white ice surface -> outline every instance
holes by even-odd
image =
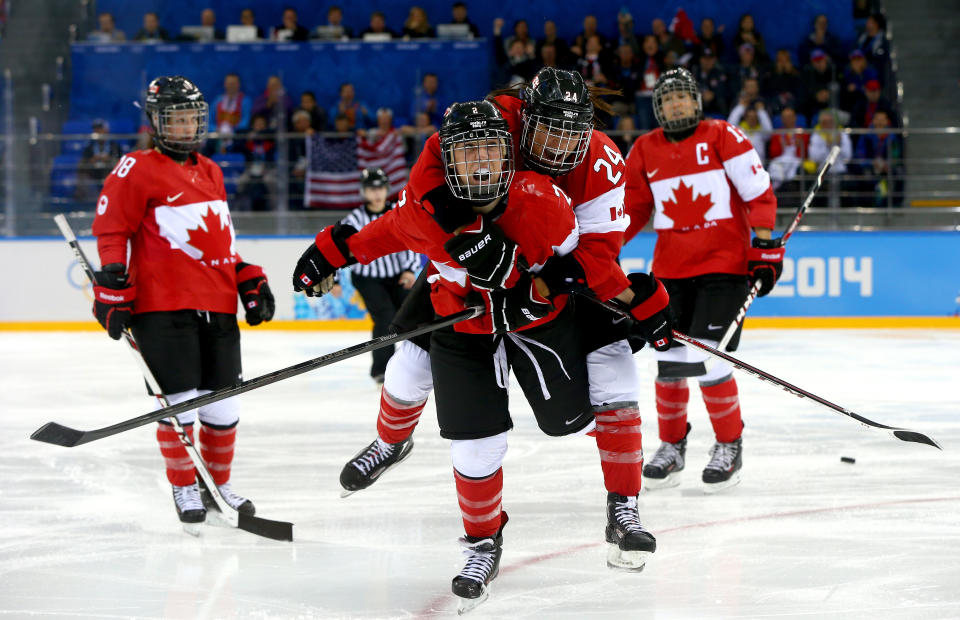
[[[550,439],[539,432],[520,394],[513,395],[515,424],[505,465],[504,505],[510,515],[501,570],[489,601],[470,615],[475,618],[960,618],[960,429],[960,331],[749,331],[739,357],[872,419],[925,432],[942,442],[945,451],[898,440],[743,375],[738,375],[745,421],[743,483],[724,495],[704,496],[698,484],[713,436],[697,390],[692,389],[688,465],[680,488],[641,495],[641,518],[658,539],[658,550],[642,574],[617,573],[605,568],[603,485],[593,438]],[[204,526],[200,539],[185,535],[176,518],[152,426],[71,449],[32,442],[28,434],[50,419],[82,429],[101,427],[151,410],[128,352],[101,333],[2,333],[0,348],[0,617],[334,618],[449,617],[457,607],[448,585],[461,566],[457,538],[462,532],[446,442],[438,436],[432,403],[424,413],[411,458],[368,490],[341,500],[337,476],[344,462],[373,439],[379,393],[367,376],[368,356],[351,360],[244,395],[233,486],[256,502],[260,516],[295,522],[295,543],[271,542],[237,530]],[[363,333],[282,333],[243,332],[245,375],[249,378],[364,340]],[[635,356],[644,377],[642,407],[647,455],[658,446],[648,351]],[[840,462],[840,456],[856,457],[854,466]]]

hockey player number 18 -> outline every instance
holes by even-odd
[[[136,161],[133,157],[125,155],[119,161],[115,167],[111,172],[111,174],[115,174],[120,178],[124,178],[129,172],[136,162]]]

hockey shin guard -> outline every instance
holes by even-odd
[[[494,536],[500,529],[502,512],[501,503],[503,483],[503,477],[502,468],[498,468],[494,473],[483,478],[469,478],[454,470],[456,488],[466,534],[470,536],[481,538]]]
[[[658,417],[659,436],[662,442],[674,443],[678,442],[686,436],[687,413],[687,405],[689,398],[689,391],[686,379],[667,381],[658,378],[655,383],[656,405]]]
[[[178,433],[171,424],[164,422],[159,422],[156,435],[160,450],[165,462],[167,478],[172,485],[179,486],[188,486],[195,482],[196,471],[192,461],[179,437]],[[194,435],[192,423],[183,425],[184,431],[192,443]]]
[[[235,423],[227,427],[204,424],[201,425],[199,438],[201,454],[214,480],[215,484],[219,486],[229,481],[230,477],[237,429]]]
[[[392,397],[384,388],[381,392],[381,400],[377,423],[377,429],[380,439],[387,443],[394,444],[402,442],[410,436],[414,430],[427,401],[423,400],[418,402],[406,402]]]
[[[637,495],[640,489],[643,464],[641,421],[639,410],[635,405],[624,407],[596,411],[596,441],[599,451],[605,486],[607,491],[630,497]]]
[[[731,374],[718,382],[700,385],[703,399],[716,435],[716,441],[723,443],[730,443],[741,437],[743,426],[739,402],[738,389],[735,379]]]

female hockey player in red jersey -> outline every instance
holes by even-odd
[[[247,322],[253,326],[273,318],[274,300],[261,267],[243,262],[235,249],[235,235],[227,203],[222,172],[216,164],[197,152],[206,137],[208,107],[199,88],[182,76],[163,76],[149,83],[145,104],[156,148],[124,155],[105,181],[93,225],[102,267],[96,274],[94,315],[115,340],[129,326],[150,369],[171,405],[241,381],[241,358],[236,314],[238,293],[243,303]],[[223,498],[238,511],[253,515],[254,504],[231,489],[230,478],[239,408],[235,397],[199,409],[199,449]],[[192,463],[171,424],[160,422],[157,437],[180,520],[189,523],[204,521],[205,515]],[[197,411],[178,416],[191,439]]]
[[[455,593],[467,601],[484,598],[487,584],[497,574],[506,515],[501,512],[502,461],[506,448],[506,433],[512,425],[507,407],[506,372],[512,367],[543,431],[555,437],[595,429],[607,442],[602,470],[620,484],[639,486],[639,464],[633,478],[631,465],[639,462],[639,446],[628,451],[640,429],[635,407],[608,408],[596,413],[590,403],[586,360],[576,330],[567,295],[541,296],[527,271],[537,273],[553,254],[568,255],[579,240],[578,226],[567,196],[546,177],[526,171],[513,174],[512,138],[500,112],[489,101],[454,104],[445,117],[439,136],[446,191],[438,189],[418,200],[409,185],[401,196],[402,206],[357,233],[340,224],[322,231],[298,263],[293,282],[296,289],[308,290],[351,260],[367,261],[405,247],[423,252],[432,260],[432,305],[439,315],[449,315],[465,307],[468,297],[474,297],[488,309],[483,317],[462,322],[453,328],[434,332],[430,344],[430,360],[442,436],[452,440],[452,459],[466,533],[467,563],[452,585]],[[623,553],[616,556],[640,569],[645,555],[655,550],[655,540],[639,525],[634,493],[632,502],[608,502],[608,536]],[[663,326],[666,296],[653,279],[641,274],[623,296],[632,299],[628,306],[645,325]]]
[[[666,71],[656,83],[653,97],[654,113],[661,127],[638,138],[626,161],[626,209],[631,219],[628,240],[652,218],[657,237],[652,271],[667,287],[678,330],[716,346],[746,298],[749,277],[761,280],[760,295],[770,292],[782,269],[783,248],[779,240],[770,239],[777,206],[768,175],[753,147],[740,129],[724,121],[702,119],[701,97],[694,77],[683,68]],[[684,469],[686,441],[690,426],[687,422],[688,378],[696,377],[717,439],[701,478],[707,491],[715,491],[738,483],[742,461],[742,423],[737,386],[728,363],[717,363],[707,370],[705,354],[675,342],[667,351],[658,352],[658,374],[655,385],[661,447],[643,469],[647,488],[679,485],[678,474]],[[736,335],[729,348],[733,351],[740,336]]]

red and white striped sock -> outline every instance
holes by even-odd
[[[384,388],[381,392],[381,401],[377,424],[378,435],[382,441],[391,444],[402,442],[410,436],[415,428],[426,403],[426,399],[416,403],[404,403],[393,398]]]
[[[681,441],[686,436],[687,414],[687,405],[689,398],[689,391],[686,378],[674,381],[664,381],[657,379],[655,383],[656,405],[658,416],[659,438],[664,442],[675,443]]]
[[[234,452],[237,427],[233,425],[227,428],[213,426],[201,423],[200,434],[200,448],[201,454],[217,486],[222,485],[230,480],[231,468]]]
[[[195,467],[179,437],[178,433],[171,424],[160,422],[157,428],[156,436],[165,464],[168,481],[174,486],[187,486],[193,484],[196,479]],[[182,425],[187,436],[193,442],[193,424]]]
[[[503,484],[502,468],[498,468],[496,472],[483,478],[469,478],[454,470],[456,488],[466,534],[470,536],[481,538],[493,536],[500,530],[502,510],[501,503]]]
[[[714,429],[717,441],[723,443],[732,442],[741,437],[743,426],[740,408],[737,383],[731,374],[728,379],[720,383],[706,386],[701,385],[702,396],[712,424]]]
[[[596,441],[599,451],[606,490],[626,496],[635,496],[640,491],[643,461],[641,425],[641,417],[637,407],[633,406],[596,412]]]

